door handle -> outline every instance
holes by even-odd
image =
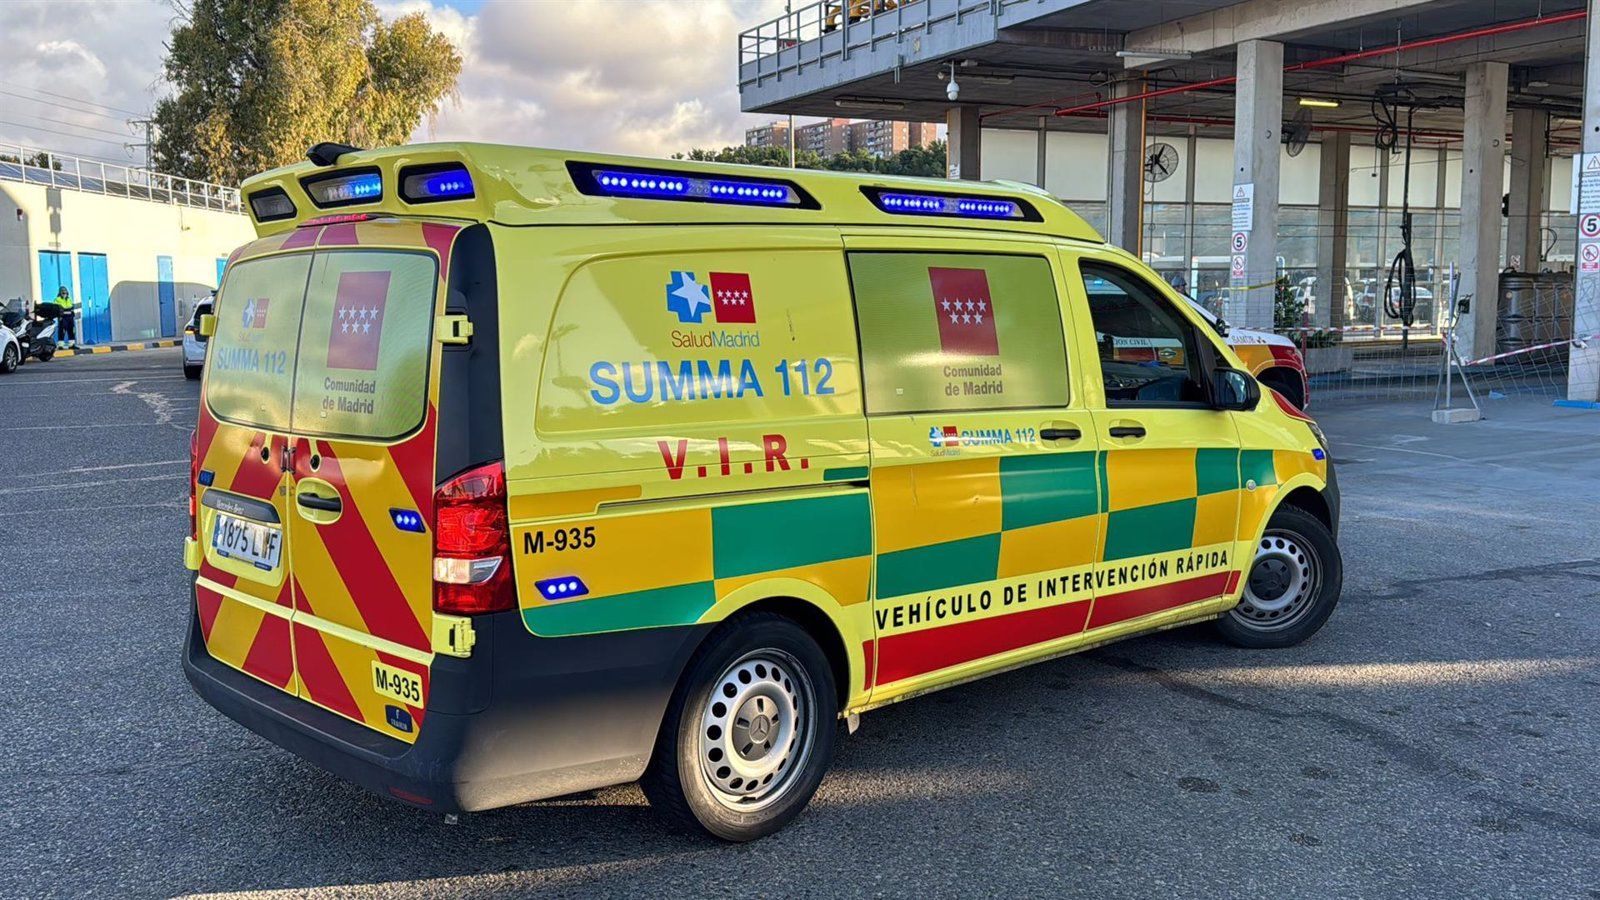
[[[301,493],[296,496],[296,501],[299,505],[313,510],[336,513],[342,511],[342,500],[338,497],[324,497],[308,493]]]
[[[1078,427],[1045,427],[1040,430],[1039,434],[1042,439],[1047,441],[1066,440],[1079,440],[1083,434]]]
[[[1110,427],[1108,432],[1111,437],[1116,438],[1138,438],[1146,436],[1146,430],[1143,426],[1137,425],[1131,425],[1129,426],[1114,426]]]

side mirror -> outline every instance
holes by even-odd
[[[208,338],[214,335],[216,330],[216,315],[208,313],[200,316],[199,321],[199,334]]]
[[[1215,408],[1232,411],[1249,411],[1256,408],[1261,398],[1260,388],[1256,380],[1246,372],[1231,368],[1218,368],[1213,375],[1213,404]]]

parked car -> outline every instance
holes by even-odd
[[[183,370],[186,378],[193,380],[200,377],[205,360],[208,339],[200,330],[201,317],[212,312],[215,294],[211,297],[196,303],[190,320],[183,329],[182,358]]]
[[[0,324],[0,374],[8,374],[14,371],[20,366],[22,358],[20,346],[16,336],[6,324]]]
[[[1271,388],[1300,410],[1307,409],[1310,401],[1308,375],[1302,354],[1291,338],[1279,334],[1234,326],[1223,328],[1221,319],[1206,306],[1187,295],[1182,296],[1225,341],[1246,366],[1248,371],[1265,386]]]

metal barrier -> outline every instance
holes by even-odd
[[[240,193],[237,188],[159,173],[144,169],[106,163],[15,144],[0,144],[0,180],[34,184],[233,213],[242,213]]]
[[[741,85],[761,80],[780,72],[797,71],[835,57],[846,59],[855,50],[926,33],[945,22],[958,23],[966,16],[977,14],[997,15],[1003,7],[1022,0],[824,0],[794,10],[741,32],[738,41]]]

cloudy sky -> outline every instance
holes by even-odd
[[[434,122],[422,124],[416,139],[472,139],[662,156],[697,146],[721,146],[742,141],[743,130],[768,118],[741,114],[735,84],[736,34],[782,12],[782,0],[374,0],[387,16],[421,9],[460,48],[464,62],[457,93]],[[0,58],[0,144],[19,144],[119,162],[143,161],[143,129],[128,122],[148,114],[157,99],[171,90],[160,78],[163,43],[173,24],[174,8],[160,0],[0,0],[0,32],[7,48]]]

